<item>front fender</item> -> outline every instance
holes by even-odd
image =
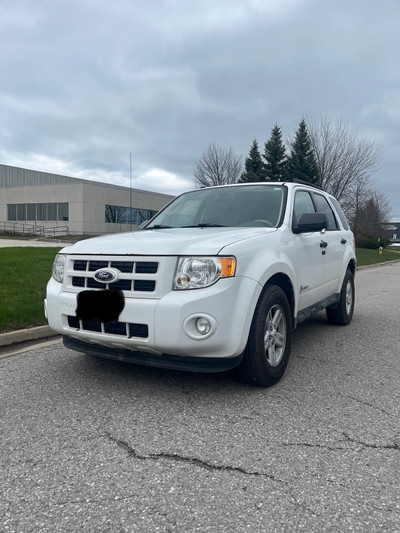
[[[265,286],[269,279],[278,274],[282,274],[290,281],[293,291],[293,312],[295,317],[297,313],[297,296],[299,292],[297,277],[295,274],[295,267],[289,255],[285,250],[289,250],[290,243],[285,240],[284,233],[278,231],[273,234],[264,235],[251,239],[251,243],[241,242],[229,247],[224,248],[224,254],[237,256],[237,275],[250,278],[260,284],[261,288]]]

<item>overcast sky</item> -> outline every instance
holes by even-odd
[[[317,119],[323,116],[347,121],[352,132],[383,147],[381,168],[374,176],[375,186],[390,198],[393,218],[400,221],[400,0],[39,0],[0,0],[0,163],[130,186],[130,152],[132,156],[133,187],[174,194],[193,188],[193,172],[196,161],[210,141],[247,157],[253,138],[257,139],[262,150],[275,122],[281,127],[285,138],[292,136],[303,117]]]

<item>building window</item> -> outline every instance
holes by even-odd
[[[48,205],[44,203],[42,204],[37,204],[37,216],[36,220],[39,221],[45,221],[47,220],[46,209],[46,205]]]
[[[36,221],[36,204],[27,204],[27,220],[32,221]]]
[[[53,203],[49,203],[46,207],[47,207],[46,220],[51,220],[56,221],[57,219],[57,204]]]
[[[17,220],[20,221],[25,221],[26,219],[26,204],[17,204]]]
[[[68,203],[59,203],[57,204],[58,208],[58,220],[61,221],[67,221],[69,220]]]
[[[105,222],[108,223],[135,224],[140,225],[141,223],[150,219],[157,213],[157,211],[145,209],[141,209],[118,206],[110,205],[105,205]]]
[[[15,221],[17,220],[16,215],[17,211],[16,208],[16,204],[9,204],[7,205],[8,215],[8,221]]]
[[[26,204],[7,204],[8,216],[8,220],[11,221],[68,221],[69,217],[68,212],[68,203],[30,203]]]

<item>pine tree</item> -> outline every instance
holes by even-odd
[[[263,157],[265,161],[264,165],[266,181],[284,181],[286,169],[286,150],[282,140],[282,133],[277,123],[272,130],[270,138],[265,144],[265,148]]]
[[[257,140],[255,139],[253,143],[249,152],[249,156],[245,159],[245,172],[243,172],[239,181],[239,182],[243,183],[248,182],[252,182],[265,181],[264,166],[261,157],[259,149]]]
[[[305,120],[303,119],[300,123],[293,142],[291,145],[291,152],[287,162],[286,175],[286,181],[292,181],[297,178],[311,183],[317,185],[320,183],[320,179],[316,159],[311,144]]]

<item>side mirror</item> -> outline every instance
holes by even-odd
[[[314,212],[312,213],[305,213],[300,216],[297,227],[293,227],[293,233],[298,234],[303,233],[307,233],[321,231],[327,228],[328,224],[328,220],[325,213]]]

